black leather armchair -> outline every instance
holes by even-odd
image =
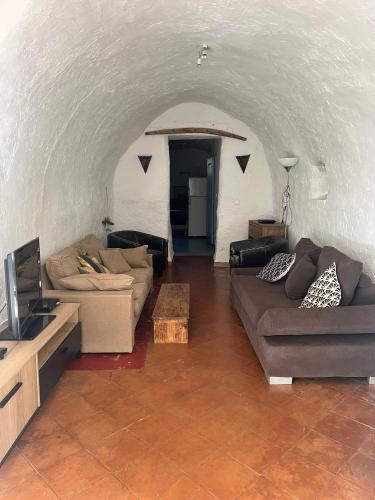
[[[257,239],[252,239],[233,242],[230,245],[230,267],[264,267],[276,253],[283,252],[288,252],[288,243],[286,239],[272,236],[264,237]]]
[[[148,245],[148,253],[153,255],[153,263],[154,273],[161,277],[168,262],[168,240],[154,235],[132,230],[126,230],[122,231],[118,231],[109,233],[107,239],[108,248],[134,248],[139,246]]]

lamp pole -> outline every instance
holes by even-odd
[[[299,159],[296,157],[288,157],[284,158],[279,158],[279,162],[284,169],[287,173],[287,183],[285,188],[282,194],[282,222],[285,227],[285,239],[287,235],[288,218],[291,213],[291,202],[290,204],[291,199],[290,180],[290,172],[291,168],[297,164]]]

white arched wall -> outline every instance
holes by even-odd
[[[247,137],[247,142],[223,137],[221,146],[219,176],[219,190],[217,214],[217,228],[215,262],[227,262],[229,255],[229,242],[247,238],[248,220],[273,214],[272,182],[270,170],[260,141],[247,125],[212,106],[200,103],[184,103],[169,109],[149,124],[147,130],[182,127],[211,127],[221,129]],[[113,183],[113,216],[116,229],[134,229],[159,235],[170,239],[169,203],[170,175],[168,136],[145,136],[143,132],[131,145],[121,159],[115,171]],[[235,155],[252,154],[244,174],[240,168]],[[138,159],[138,155],[153,155],[146,175],[143,170]]]

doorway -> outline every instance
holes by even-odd
[[[215,252],[216,236],[216,218],[218,193],[219,161],[221,139],[206,139],[188,138],[184,137],[178,138],[169,138],[170,171],[170,216],[174,254],[178,256],[213,256]]]

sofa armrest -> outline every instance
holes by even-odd
[[[345,334],[364,334],[375,333],[375,305],[361,305],[357,306],[344,306],[315,309],[283,308],[274,308],[266,310],[258,321],[257,332],[259,336],[300,335]]]
[[[107,239],[107,244],[108,248],[120,248],[124,249],[131,248],[135,248],[141,246],[138,242],[135,242],[119,236],[117,235],[112,235],[110,232]]]
[[[132,352],[134,344],[134,330],[136,322],[134,312],[133,290],[113,291],[85,291],[63,290],[44,290],[42,295],[46,298],[59,298],[61,302],[79,303],[80,307],[78,312],[79,320],[82,325],[82,352]]]

